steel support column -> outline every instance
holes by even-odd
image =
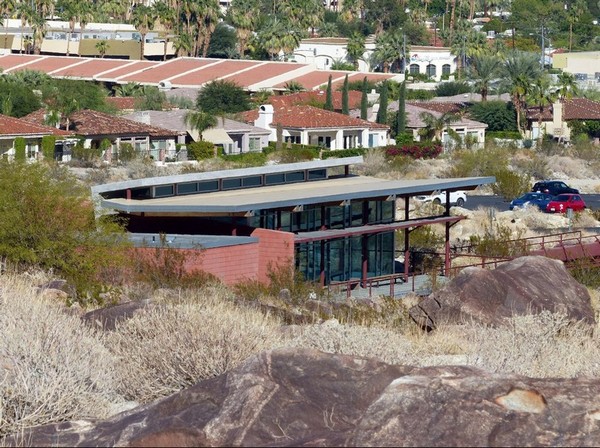
[[[410,232],[409,228],[405,228],[404,231],[404,279],[407,283],[409,272],[410,258],[409,249],[410,247],[409,242],[409,238]],[[405,210],[404,217],[405,221],[409,221],[409,197],[405,197]]]

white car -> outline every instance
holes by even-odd
[[[440,205],[446,205],[446,191],[441,191],[437,190],[439,191],[435,191],[430,195],[420,195],[415,197],[415,201],[416,200],[423,203],[429,203],[429,202]],[[450,205],[456,205],[462,207],[467,200],[466,192],[462,191],[454,191],[450,193]]]

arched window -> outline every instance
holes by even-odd
[[[420,70],[420,68],[418,64],[411,64],[409,70],[410,68],[410,74],[413,75],[419,74]]]
[[[451,71],[451,67],[450,64],[444,64],[442,67],[442,75],[450,75]]]
[[[426,68],[426,72],[427,76],[431,78],[436,76],[436,66],[432,64],[428,64]]]

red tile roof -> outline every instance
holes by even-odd
[[[125,110],[135,110],[135,108],[137,97],[107,97],[106,100],[107,103],[113,106],[117,109],[122,111]]]
[[[274,95],[269,98],[268,102],[273,105],[274,108],[285,107],[296,105],[314,105],[314,103],[324,104],[326,100],[326,92],[321,90],[316,91],[306,91],[285,95]],[[360,108],[362,93],[358,91],[349,91],[349,108],[352,109]],[[332,97],[334,110],[341,111],[342,109],[342,92],[338,91],[332,92]]]
[[[237,71],[251,67],[256,63],[255,61],[243,60],[223,60],[214,64],[215,60],[209,67],[171,78],[172,84],[194,86],[206,83],[218,78],[221,78],[234,73]]]
[[[407,103],[423,109],[442,113],[454,113],[459,112],[465,108],[464,104],[458,103],[447,102],[427,101],[408,101]]]
[[[204,67],[212,63],[214,61],[189,58],[179,58],[177,59],[172,59],[162,64],[153,66],[137,74],[121,78],[122,81],[132,80],[136,82],[143,83],[149,82],[156,83],[173,77],[177,77],[186,72]]]
[[[124,65],[123,60],[107,59],[101,59],[95,58],[86,61],[82,64],[78,64],[70,67],[53,72],[54,76],[86,77],[94,77],[98,74],[106,71],[115,69]]]
[[[62,130],[49,126],[44,125],[42,120],[42,124],[33,123],[23,119],[20,119],[4,115],[0,115],[0,135],[19,136],[45,135],[66,136],[73,135],[73,133]]]
[[[591,100],[584,98],[575,98],[571,99],[563,100],[563,121],[576,120],[600,120],[600,102]],[[538,120],[539,118],[540,111],[539,107],[532,107],[527,110],[527,119]],[[552,121],[553,106],[544,107],[542,114],[542,121]]]
[[[79,135],[86,136],[109,135],[139,135],[141,136],[148,135],[152,137],[177,137],[177,132],[137,122],[101,112],[89,110],[81,110],[71,114],[70,121],[73,132]],[[46,112],[42,109],[25,116],[23,119],[31,122],[38,123],[42,120]]]
[[[313,128],[350,128],[389,129],[387,125],[371,122],[357,118],[307,105],[293,106],[278,109],[274,111],[273,125],[281,124],[283,127],[290,128],[306,129]]]

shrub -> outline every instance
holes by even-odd
[[[320,148],[314,146],[293,145],[288,149],[282,149],[269,152],[269,159],[278,161],[281,163],[289,163],[314,160],[319,158]]]
[[[108,339],[110,349],[118,359],[116,370],[121,378],[120,391],[127,399],[146,402],[172,394],[201,380],[219,375],[235,367],[248,357],[261,351],[275,348],[280,342],[279,322],[254,310],[237,308],[223,291],[213,290],[202,292],[187,291],[178,302],[161,304],[138,314],[131,319],[120,323]]]
[[[2,375],[0,383],[3,392],[0,404],[0,436],[18,433],[25,429],[40,425],[83,418],[105,418],[110,414],[111,406],[121,401],[116,392],[118,379],[113,368],[114,358],[102,343],[102,337],[84,325],[78,316],[70,315],[55,305],[43,300],[29,283],[13,275],[0,275],[1,284],[0,301],[2,308],[0,315],[0,344],[2,348]]]
[[[469,112],[473,119],[484,123],[488,124],[487,134],[507,132],[512,131],[517,133],[515,138],[520,139],[521,137],[517,131],[516,122],[516,112],[511,102],[495,101],[478,102],[469,108]],[[512,136],[502,136],[493,134],[489,137],[504,138],[512,138]],[[508,135],[515,135],[513,134],[505,134]]]
[[[530,190],[531,186],[530,187],[529,175],[525,174],[521,175],[512,171],[507,168],[501,168],[493,171],[493,175],[496,177],[496,181],[492,186],[492,191],[496,194],[501,196],[507,200],[511,200],[522,195]]]
[[[119,250],[126,246],[119,235],[121,227],[109,222],[97,223],[94,219],[94,211],[87,188],[80,184],[65,168],[47,164],[0,161],[0,257],[5,257],[7,262],[16,266],[36,266],[53,270],[73,283],[79,294],[78,300],[86,301],[88,292],[96,285],[103,283],[102,276],[106,269],[124,265],[126,261]]]
[[[213,143],[206,141],[197,141],[199,142],[194,142],[187,145],[188,157],[189,159],[198,160],[208,159],[215,156],[215,146]]]
[[[102,154],[101,149],[97,147],[85,147],[82,141],[80,141],[73,147],[72,154],[72,158],[80,162],[85,166],[90,166],[100,158]]]
[[[225,155],[221,155],[222,158],[228,161],[233,162],[241,166],[246,167],[250,167],[261,166],[265,165],[267,158],[265,154],[263,153],[250,152],[250,153],[237,154]]]
[[[523,138],[522,137],[518,131],[494,131],[490,132],[486,132],[486,139],[503,139],[520,140]]]
[[[118,151],[118,161],[124,163],[130,162],[135,159],[138,155],[134,148],[132,144],[128,143],[120,143]]]
[[[521,240],[521,232],[514,238],[512,228],[493,222],[490,218],[490,222],[486,224],[482,235],[471,235],[470,242],[475,248],[475,253],[480,256],[497,257],[510,257],[527,255],[527,247],[525,242]]]
[[[453,81],[449,82],[445,82],[438,84],[435,90],[436,96],[442,96],[440,97],[448,96],[452,96],[470,92],[471,90],[470,86],[464,82],[456,82]]]
[[[338,150],[328,151],[323,151],[321,157],[324,161],[324,159],[336,158],[351,157],[364,155],[368,148],[353,148],[351,149]]]
[[[16,161],[25,161],[26,159],[26,142],[24,138],[22,137],[17,137],[14,141],[15,156],[14,157]]]
[[[421,143],[416,143],[411,145],[407,145],[399,147],[395,146],[386,147],[385,153],[388,158],[394,158],[398,156],[408,156],[414,159],[429,158],[437,158],[443,151],[442,145],[430,142],[423,142]]]
[[[454,151],[452,153],[453,163],[447,174],[450,177],[490,176],[496,171],[507,167],[510,153],[508,150],[501,148],[486,148],[486,149],[475,151],[466,150]]]
[[[433,99],[436,95],[435,90],[423,90],[406,88],[406,100],[418,100],[425,101]]]
[[[47,135],[42,137],[41,142],[41,149],[45,159],[51,161],[49,160],[54,160],[55,147],[56,137],[52,135]]]

